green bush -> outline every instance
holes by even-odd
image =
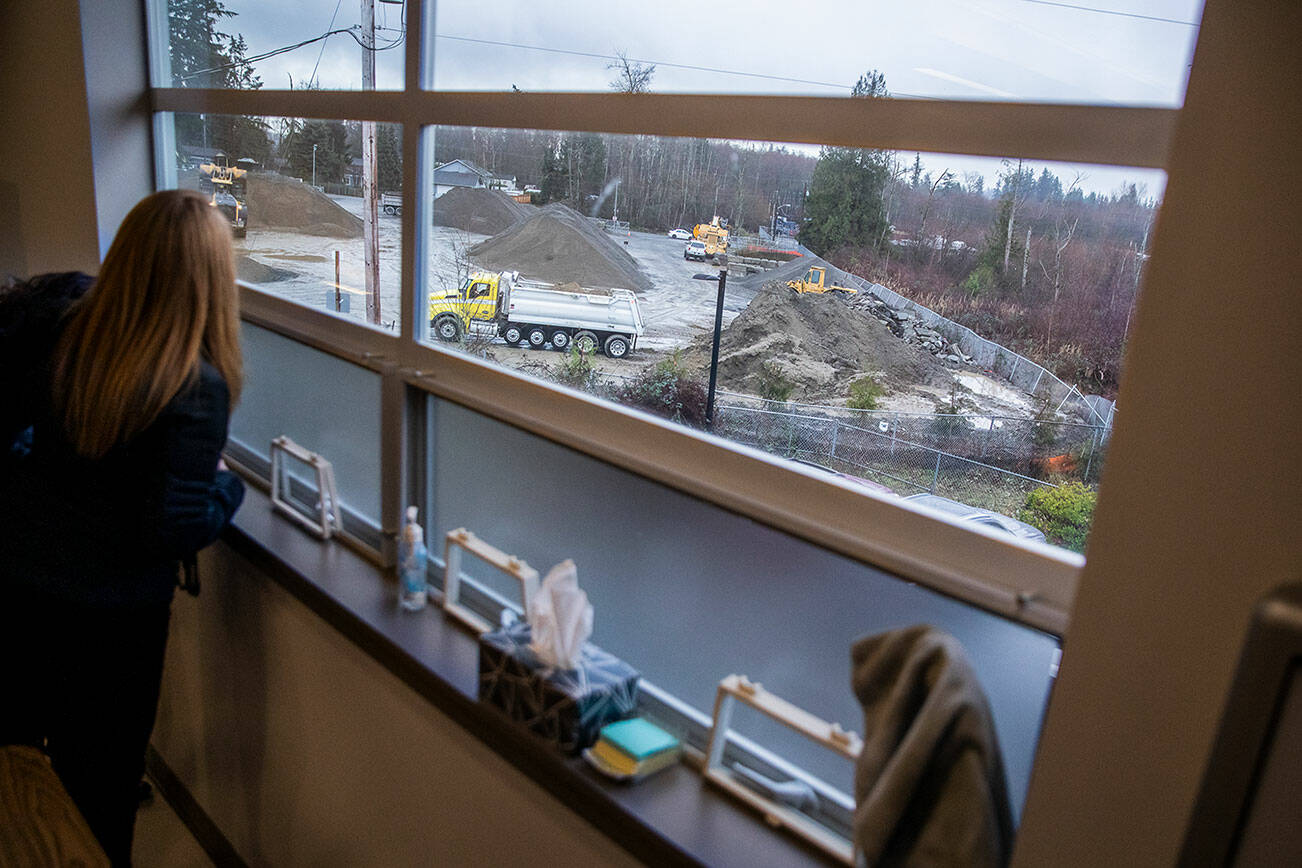
[[[552,375],[557,382],[572,388],[593,392],[598,384],[598,374],[592,363],[591,353],[584,353],[572,344],[562,360],[553,367]]]
[[[773,401],[784,402],[788,400],[795,388],[795,384],[787,378],[778,364],[772,361],[768,361],[763,364],[758,383],[758,389],[760,397]]]
[[[1017,517],[1043,531],[1050,542],[1083,553],[1092,520],[1098,494],[1095,490],[1077,481],[1069,481],[1054,488],[1041,487],[1031,491]]]
[[[853,382],[850,386],[850,397],[847,403],[848,408],[864,410],[874,410],[879,408],[879,400],[885,393],[885,389],[873,376],[864,376]]]
[[[693,426],[703,426],[705,422],[707,397],[706,386],[699,377],[685,370],[681,360],[680,353],[676,351],[673,355],[653,366],[645,369],[619,391],[615,398],[621,403],[635,406],[661,416]]]

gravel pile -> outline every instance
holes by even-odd
[[[864,374],[871,374],[891,392],[919,386],[949,385],[953,376],[930,353],[904,342],[873,315],[850,307],[837,293],[796,295],[783,282],[770,279],[768,283],[721,334],[719,381],[727,389],[756,394],[766,365],[771,364],[796,387],[791,397],[798,400],[844,398],[848,393],[849,384]]]
[[[523,204],[496,190],[456,187],[435,200],[433,207],[433,225],[451,227],[483,235],[497,235],[517,223],[527,219],[538,211],[534,206]]]
[[[471,248],[468,253],[475,266],[496,270],[518,270],[524,278],[553,283],[576,283],[584,287],[607,288],[625,288],[637,291],[650,291],[652,284],[632,256],[597,224],[567,206],[554,203],[537,210],[530,218]]]
[[[247,200],[250,230],[263,229],[285,230],[308,235],[339,238],[360,238],[363,234],[363,222],[318,190],[296,179],[273,173],[251,173],[247,177]]]

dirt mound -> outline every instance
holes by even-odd
[[[891,392],[918,386],[949,384],[953,375],[924,350],[905,344],[872,315],[853,309],[833,294],[796,294],[774,278],[771,270],[765,287],[722,333],[718,374],[722,387],[755,394],[766,364],[771,362],[795,387],[792,397],[798,399],[845,397],[850,381],[870,373]]]
[[[653,285],[629,253],[593,222],[566,206],[554,203],[539,210],[530,218],[469,249],[469,256],[476,265],[497,270],[511,269],[520,271],[523,277],[553,283],[575,282],[585,287],[613,288],[619,287],[649,292]]]
[[[276,282],[296,277],[296,273],[272,266],[267,265],[244,255],[240,255],[237,259],[237,278],[248,283],[262,284]]]
[[[437,199],[433,207],[433,225],[447,226],[484,235],[495,235],[508,229],[516,223],[529,218],[536,210],[533,206],[520,203],[496,190],[456,187]]]
[[[266,228],[284,230],[310,235],[341,238],[357,238],[363,235],[363,222],[324,194],[299,180],[273,173],[249,173],[247,181],[247,199],[250,229]]]

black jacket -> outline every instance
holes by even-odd
[[[12,456],[0,463],[0,588],[22,586],[89,606],[134,606],[166,601],[174,590],[178,561],[214,541],[242,501],[244,487],[238,477],[215,468],[227,436],[229,395],[225,382],[212,366],[202,361],[196,375],[147,429],[97,460],[78,457],[50,415],[48,359],[58,330],[58,317],[48,317],[51,297],[64,299],[60,312],[81,293],[68,291],[69,285],[89,285],[84,275],[59,275],[44,290],[19,303],[42,314],[26,318],[24,327],[14,330],[11,304],[0,303],[0,341],[10,348],[22,345],[30,355],[16,360],[12,352],[0,353],[7,367],[0,375],[0,404],[13,397],[11,407],[0,415],[0,447]]]

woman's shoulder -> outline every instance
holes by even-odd
[[[0,290],[0,337],[8,344],[13,345],[22,342],[23,338],[44,337],[60,319],[69,306],[89,290],[93,282],[91,276],[78,272],[64,272],[39,275]]]

